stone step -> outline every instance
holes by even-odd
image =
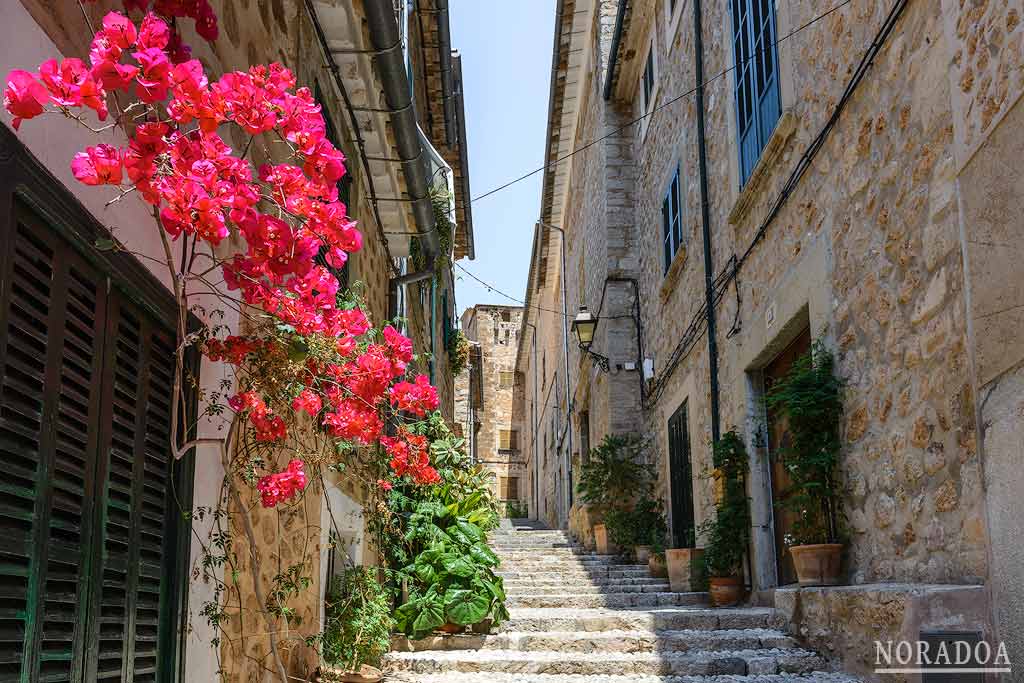
[[[744,680],[731,675],[719,676],[644,676],[622,675],[594,676],[539,674],[533,675],[506,673],[463,673],[417,674],[406,672],[399,672],[388,676],[388,680],[400,683],[740,683]],[[752,683],[859,683],[858,679],[845,674],[826,672],[814,672],[805,674],[776,674],[747,679]]]
[[[666,651],[684,652],[696,650],[716,651],[773,648],[793,648],[798,646],[796,640],[776,629],[725,629],[721,630],[609,631],[591,633],[567,632],[510,632],[485,635],[481,634],[437,635],[415,641],[400,637],[392,638],[392,649],[398,651],[457,650],[484,650],[553,651],[571,653],[606,652],[643,652]]]
[[[500,576],[515,579],[542,576],[555,580],[561,580],[567,585],[572,585],[580,581],[601,578],[644,578],[652,576],[647,566],[634,568],[627,566],[561,569],[561,568],[542,570],[538,568],[523,569],[519,567],[509,568],[500,566],[496,572]]]
[[[596,587],[615,586],[648,585],[664,583],[667,579],[650,576],[619,577],[615,578],[603,577],[592,577],[568,585],[560,576],[553,577],[545,575],[513,577],[504,578],[505,587],[552,586],[563,587],[570,585],[574,588],[578,586],[592,586]]]
[[[724,675],[745,676],[751,674],[808,673],[824,666],[823,660],[813,652],[797,648],[752,649],[711,651],[699,650],[684,652],[599,652],[566,654],[554,651],[489,650],[459,651],[391,652],[387,659],[390,669],[422,673],[453,672],[472,673],[500,673],[597,676],[604,675]]]
[[[578,632],[696,630],[771,628],[777,627],[775,610],[768,608],[732,608],[678,607],[634,609],[523,608],[510,610],[510,618],[497,627],[498,632]]]
[[[602,555],[585,551],[575,551],[563,548],[561,552],[550,552],[540,553],[534,550],[528,551],[519,551],[495,550],[496,554],[505,561],[548,563],[572,562],[620,563],[625,561],[621,556],[613,555]]]
[[[654,593],[670,591],[670,584],[662,580],[645,584],[575,585],[571,586],[572,593],[576,595],[605,594],[634,593]],[[541,584],[512,584],[505,581],[504,586],[506,594],[513,595],[525,594],[534,595],[551,595],[564,594],[569,590],[562,581],[545,585]]]
[[[510,608],[617,608],[701,605],[707,603],[707,593],[685,593],[659,592],[653,593],[567,594],[541,594],[509,595],[505,605]]]

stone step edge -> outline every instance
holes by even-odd
[[[554,650],[518,650],[504,649],[486,650],[487,655],[481,659],[482,650],[454,650],[392,651],[386,655],[387,661],[419,661],[476,662],[484,660],[501,663],[512,662],[560,662],[570,655],[573,662],[612,663],[623,660],[636,662],[648,660],[658,662],[666,660],[689,661],[701,661],[726,659],[759,660],[772,657],[779,658],[824,659],[814,651],[799,647],[728,650],[710,650],[700,649],[678,652],[565,652]]]
[[[389,674],[388,680],[398,683],[494,683],[582,683],[591,677],[577,674],[527,674],[503,672],[472,673],[462,672],[430,673],[417,673],[402,671]],[[601,683],[737,683],[737,677],[733,675],[647,675],[625,674],[605,674],[600,676]],[[821,671],[815,671],[802,674],[757,674],[756,683],[861,683],[861,680],[844,673]]]
[[[541,640],[560,642],[567,644],[608,641],[665,641],[675,648],[689,640],[697,642],[718,641],[722,643],[738,640],[758,640],[766,649],[780,646],[762,644],[768,641],[782,641],[797,642],[793,636],[780,629],[766,628],[725,628],[721,629],[662,629],[589,631],[514,631],[490,633],[437,634],[418,640],[412,640],[403,635],[392,636],[392,651],[401,652],[438,650],[443,651],[479,649],[514,649],[510,648],[487,648],[488,643],[513,643]],[[665,648],[653,647],[651,652],[662,652]]]

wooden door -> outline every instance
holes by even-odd
[[[784,542],[785,537],[792,529],[796,517],[795,513],[781,508],[778,504],[784,501],[791,481],[778,456],[779,450],[789,444],[789,432],[786,418],[775,411],[767,409],[768,449],[770,464],[776,560],[778,582],[780,586],[796,583],[797,579],[792,560]],[[763,370],[766,392],[789,371],[796,359],[810,351],[811,343],[810,330],[805,330]]]
[[[687,423],[687,404],[684,402],[669,419],[668,426],[671,504],[672,522],[672,535],[671,544],[673,548],[689,548],[695,546],[695,527],[690,444]]]

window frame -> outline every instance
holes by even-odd
[[[778,18],[774,0],[729,0],[730,39],[733,64],[733,95],[735,112],[739,186],[743,187],[751,177],[782,113],[782,94],[778,48],[776,44],[778,33]],[[766,43],[770,48],[763,53],[772,62],[769,66],[764,57],[754,57]],[[768,13],[759,15],[760,21],[759,31],[755,31],[755,10]]]
[[[681,170],[681,163],[677,161],[674,167],[674,171],[667,184],[662,201],[661,252],[663,269],[662,276],[667,275],[683,244],[682,226],[683,222],[683,200]],[[674,194],[676,210],[674,216],[675,222],[669,214],[671,200]]]
[[[655,26],[648,44],[648,49],[644,57],[644,64],[637,87],[641,105],[640,138],[644,138],[651,119],[651,114],[657,101],[660,88],[659,76],[660,72],[660,65],[657,52],[657,30]],[[648,79],[651,83],[648,88]]]

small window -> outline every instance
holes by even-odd
[[[663,270],[666,274],[681,246],[682,240],[682,216],[680,178],[680,169],[678,164],[667,190],[662,209],[663,225]]]
[[[500,477],[499,482],[499,498],[503,500],[518,500],[519,497],[518,486],[519,477]]]
[[[518,450],[518,434],[517,430],[500,429],[499,432],[499,450]]]
[[[499,371],[499,384],[500,388],[504,389],[511,388],[514,382],[514,376],[512,371]]]
[[[655,47],[652,40],[648,53],[642,77],[642,95],[641,108],[643,113],[647,113],[651,108],[653,97],[656,77],[655,70],[654,51]]]

